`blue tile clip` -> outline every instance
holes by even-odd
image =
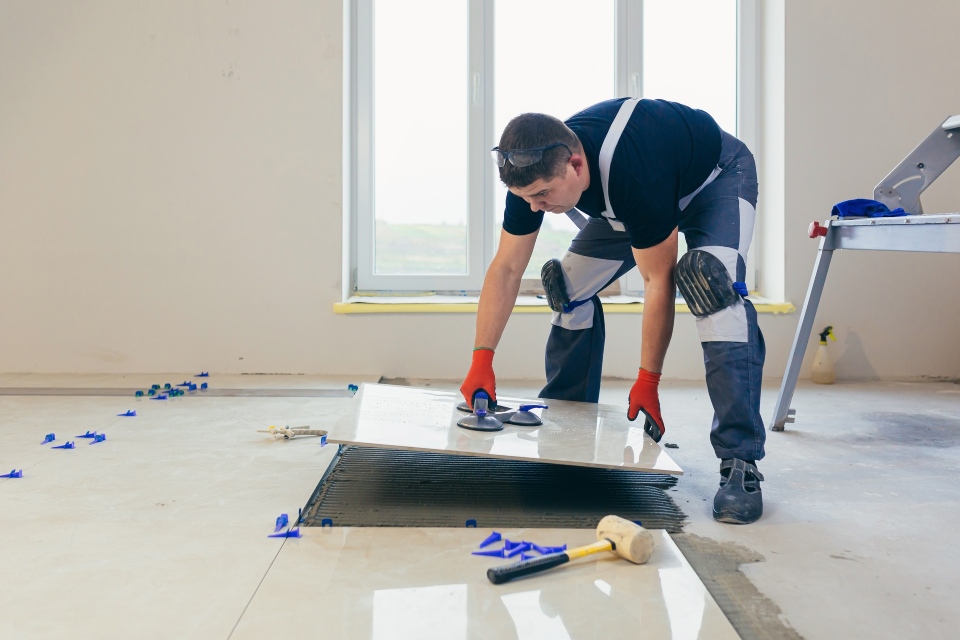
[[[200,377],[202,378],[209,377],[209,372],[202,372],[200,373],[195,375],[194,377]]]
[[[477,526],[477,521],[474,519],[467,519],[465,523],[465,527],[471,528],[469,527],[476,528]]]
[[[102,442],[106,440],[106,435],[104,434],[96,434],[93,439],[89,444],[91,445]]]
[[[96,437],[98,432],[94,431],[87,430],[85,434],[74,436],[77,438],[88,438],[92,439]]]
[[[46,434],[42,443],[40,444],[46,444],[52,442],[56,439],[54,433],[49,433],[51,434]]]
[[[161,394],[151,398],[153,400],[167,400],[168,396],[167,394]]]
[[[55,446],[51,448],[55,449],[74,449],[75,445],[73,441],[69,441],[64,444],[59,446]]]
[[[129,410],[124,413],[120,414],[117,414],[118,417],[134,417],[137,415],[135,410]]]
[[[7,474],[0,475],[0,478],[23,478],[23,469],[20,470],[11,470],[11,472]]]
[[[481,542],[479,546],[481,549],[492,544],[501,540],[502,538],[501,534],[495,531],[493,531],[488,537]]]
[[[285,512],[276,518],[275,529],[273,534],[267,536],[271,538],[298,538],[302,537],[299,528],[299,521],[297,524],[298,526],[291,528],[289,525],[289,516]],[[286,530],[281,532],[281,531],[286,526]]]
[[[321,528],[326,527],[328,526],[332,528],[333,526],[333,522],[332,518],[323,518],[321,521]]]
[[[208,388],[208,383],[205,382],[200,385],[200,389],[201,391],[209,389]]]
[[[354,384],[349,384],[348,387],[348,391],[350,391],[356,393],[359,389],[358,385]]]
[[[473,551],[471,555],[485,556],[502,558],[505,557],[505,553],[504,549],[496,549],[494,550],[489,550]]]

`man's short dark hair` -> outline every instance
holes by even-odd
[[[549,115],[538,113],[526,113],[515,117],[508,123],[503,132],[499,144],[499,149],[505,152],[521,149],[533,149],[557,143],[563,143],[566,147],[560,146],[544,151],[541,161],[526,167],[516,167],[508,161],[499,170],[500,179],[508,187],[525,187],[541,179],[549,181],[564,174],[566,165],[572,153],[582,153],[582,146],[575,133],[560,120]]]

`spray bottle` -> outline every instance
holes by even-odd
[[[819,345],[817,353],[813,363],[811,380],[815,383],[822,384],[833,384],[835,381],[835,374],[833,364],[828,350],[827,341],[828,337],[834,341],[836,341],[832,326],[827,326],[819,335]]]

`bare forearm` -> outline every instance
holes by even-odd
[[[662,372],[664,360],[673,331],[675,312],[675,280],[671,277],[662,281],[655,282],[651,281],[646,283],[642,324],[641,367],[648,371],[655,373]]]
[[[487,272],[482,289],[479,304],[474,347],[485,347],[496,349],[510,315],[514,307],[521,283],[522,273],[513,273],[494,264]]]

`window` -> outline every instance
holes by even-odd
[[[563,119],[596,102],[619,96],[661,97],[709,111],[723,128],[755,147],[757,0],[502,0],[353,0],[349,7],[346,150],[351,236],[351,274],[354,290],[396,292],[478,292],[498,241],[506,191],[488,154],[509,119],[522,112],[541,111]],[[535,283],[544,260],[562,256],[577,229],[565,216],[547,216],[525,276]],[[622,280],[621,287],[637,294],[642,283],[636,274]]]

